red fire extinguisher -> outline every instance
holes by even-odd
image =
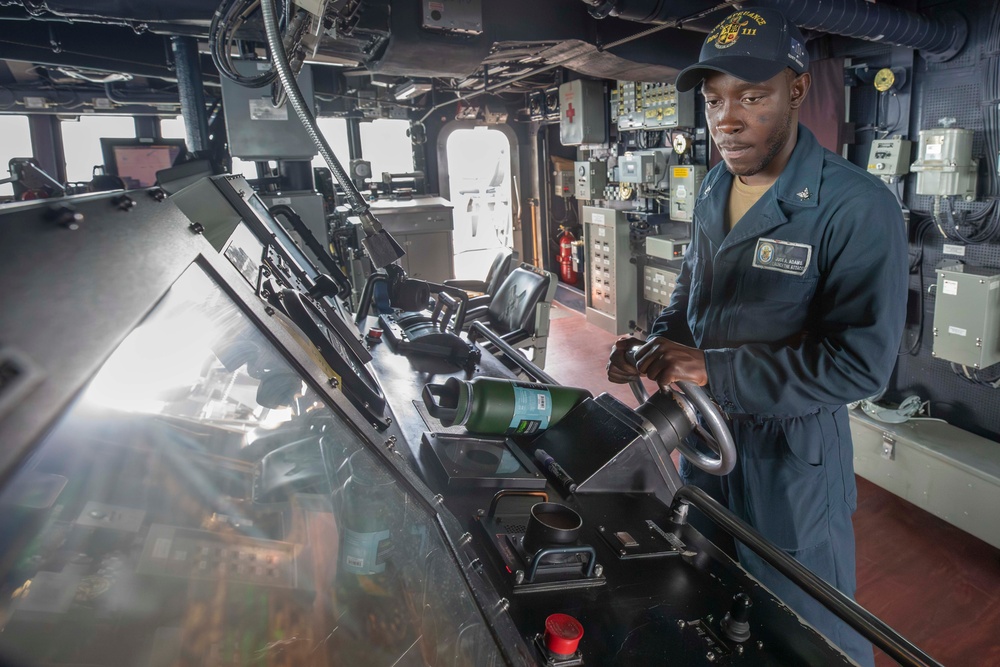
[[[575,238],[566,226],[560,226],[562,232],[557,238],[559,246],[558,258],[560,277],[563,282],[573,285],[576,284],[578,277],[577,271],[573,269],[573,245]]]

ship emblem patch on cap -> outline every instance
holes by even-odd
[[[756,27],[750,27],[751,21],[757,26],[766,25],[766,21],[757,13],[746,11],[741,11],[733,14],[715,28],[705,42],[712,43],[718,49],[725,49],[735,44],[741,35],[751,36],[756,34]]]

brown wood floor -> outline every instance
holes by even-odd
[[[926,653],[947,667],[1000,667],[1000,551],[860,477],[858,481],[858,509],[854,517],[857,543],[858,602]],[[584,316],[557,303],[552,312],[551,332],[545,370],[563,385],[586,387],[595,394],[606,391],[629,405],[636,405],[627,386],[608,383],[604,368],[615,336],[587,323]],[[876,650],[876,665],[884,667],[897,663]]]

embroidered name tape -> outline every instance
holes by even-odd
[[[809,266],[813,249],[811,245],[761,238],[758,239],[753,261],[753,267],[796,275],[804,275]]]

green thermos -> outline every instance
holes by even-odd
[[[425,384],[422,396],[429,413],[442,421],[445,426],[464,425],[469,432],[481,434],[506,435],[525,435],[537,433],[554,425],[576,406],[593,395],[585,389],[480,376],[468,382],[451,377],[443,384]]]

